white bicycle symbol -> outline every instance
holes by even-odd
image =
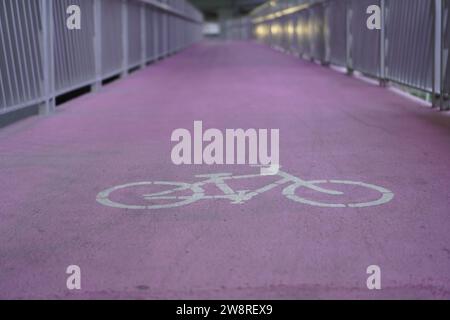
[[[251,174],[234,176],[232,173],[224,173],[197,175],[194,177],[205,179],[194,183],[162,181],[130,183],[110,188],[99,193],[96,198],[99,203],[103,205],[115,208],[139,210],[164,209],[178,207],[194,203],[201,200],[222,199],[226,199],[230,200],[232,204],[243,204],[260,194],[264,193],[284,184],[290,184],[283,189],[282,194],[289,199],[300,203],[318,207],[341,208],[347,207],[352,208],[361,208],[381,205],[387,203],[393,199],[394,193],[388,189],[378,186],[361,182],[342,180],[320,180],[306,181],[280,170],[276,175],[281,178],[277,181],[255,190],[233,190],[226,182],[232,180],[248,179],[261,177],[261,174]],[[343,192],[324,188],[318,185],[329,184],[360,187],[370,189],[380,194],[378,198],[374,200],[366,202],[346,203],[327,203],[310,200],[296,195],[296,191],[300,188],[306,188],[323,194],[336,196],[343,195]],[[150,202],[164,201],[169,203],[146,205],[134,205],[122,203],[111,200],[111,195],[120,190],[129,189],[139,187],[149,187],[147,186],[165,187],[169,186],[172,188],[160,192],[145,194],[142,195],[143,199]],[[215,185],[222,193],[218,195],[207,195],[203,187],[209,184]],[[189,191],[189,195],[176,195],[176,193],[185,193]]]

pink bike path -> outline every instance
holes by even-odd
[[[380,87],[254,43],[211,43],[205,42],[104,87],[100,92],[84,96],[64,104],[51,116],[30,118],[0,129],[0,298],[76,299],[81,298],[132,298],[147,299],[186,298],[275,298],[297,299],[312,298],[450,298],[450,117]],[[366,182],[389,189],[396,195],[386,204],[364,208],[330,208],[313,206],[293,201],[283,195],[283,185],[241,204],[233,204],[227,199],[202,200],[183,206],[154,210],[119,209],[102,205],[96,201],[98,193],[114,186],[143,181],[196,182],[196,175],[210,173],[257,173],[259,169],[246,166],[174,166],[171,161],[171,132],[178,128],[192,129],[194,120],[202,120],[205,128],[229,129],[242,128],[280,129],[280,160],[284,171],[305,180],[345,180]],[[81,291],[69,291],[66,287],[66,267],[77,264],[81,269]],[[382,290],[368,290],[366,269],[370,264],[381,267]],[[246,190],[262,186],[275,177],[233,181],[235,190]],[[359,188],[350,188],[341,200],[367,200],[376,195]],[[307,198],[318,201],[333,201],[335,197],[304,189],[297,192]],[[131,189],[116,198],[131,204],[142,200]],[[206,192],[218,194],[211,185]]]

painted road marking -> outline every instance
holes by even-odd
[[[362,208],[382,205],[391,201],[394,197],[394,193],[386,188],[367,183],[344,180],[322,180],[306,181],[285,172],[278,170],[277,174],[281,179],[255,190],[233,190],[227,183],[228,180],[251,179],[261,177],[261,174],[255,174],[239,175],[235,176],[230,173],[223,173],[196,175],[196,177],[205,180],[193,183],[162,181],[149,182],[151,181],[129,183],[117,186],[104,190],[97,195],[96,199],[100,204],[111,207],[121,209],[142,210],[163,209],[179,207],[191,204],[201,200],[220,200],[227,199],[233,204],[244,204],[260,194],[264,193],[284,184],[291,183],[282,190],[282,194],[287,198],[293,201],[311,206],[333,208]],[[328,203],[310,200],[296,195],[296,191],[301,188],[306,188],[324,194],[332,195],[336,196],[343,195],[343,192],[327,189],[320,186],[322,184],[350,185],[368,189],[378,192],[382,196],[371,201],[357,203]],[[171,188],[160,192],[141,194],[142,198],[148,201],[152,201],[165,200],[170,202],[165,204],[144,205],[128,204],[111,200],[111,195],[116,192],[125,189],[146,186],[170,186]],[[203,186],[209,184],[215,185],[223,194],[211,195],[206,195]],[[178,193],[187,191],[193,195],[175,195]]]

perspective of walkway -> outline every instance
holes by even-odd
[[[450,117],[383,88],[254,43],[234,42],[224,43],[204,42],[166,60],[104,87],[97,93],[86,95],[60,106],[54,115],[28,118],[0,130],[0,180],[3,184],[0,205],[0,298],[343,298],[450,298],[450,170]],[[205,180],[201,175],[217,173],[254,174],[253,178],[227,180],[234,190],[254,190],[281,180],[278,176],[257,177],[258,168],[247,166],[174,165],[171,161],[171,132],[178,128],[192,129],[195,120],[202,120],[204,128],[251,128],[280,129],[280,171],[307,181],[319,181],[324,186],[346,192],[342,195],[328,194],[307,188],[289,189],[289,182],[240,202],[219,196],[193,200],[191,189],[181,190],[181,182],[192,183]],[[81,291],[68,291],[66,287],[66,267],[77,264],[81,269]],[[376,264],[381,270],[382,290],[367,290],[367,268]],[[392,197],[383,203],[367,206],[325,207],[318,203],[366,202],[379,198],[379,192]],[[175,199],[167,192],[155,192],[175,187],[186,194]],[[219,195],[216,185],[202,186],[208,195]],[[177,205],[150,206],[161,201],[175,201]],[[347,184],[335,182],[356,181],[364,184]],[[128,184],[110,193],[103,191]],[[291,201],[302,198],[312,202]],[[155,184],[132,184],[151,181]]]

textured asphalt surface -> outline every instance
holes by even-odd
[[[204,43],[106,86],[98,93],[84,96],[59,107],[54,115],[29,118],[0,130],[0,298],[76,299],[81,298],[362,298],[450,298],[450,117],[379,87],[297,58],[279,53],[259,44],[231,43]],[[364,208],[325,208],[294,202],[283,195],[281,185],[242,204],[233,204],[227,199],[200,200],[189,205],[155,210],[120,209],[102,205],[96,201],[98,193],[108,188],[133,182],[152,181],[195,182],[199,173],[257,173],[258,169],[245,166],[176,166],[171,163],[171,132],[179,127],[192,130],[194,120],[202,120],[205,128],[251,128],[280,129],[280,160],[284,171],[307,180],[335,179],[367,182],[391,190],[396,196],[386,204]],[[315,201],[355,201],[372,199],[376,195],[359,188],[349,188],[343,196],[326,195],[309,190],[297,190],[298,194]],[[128,204],[146,203],[144,187],[118,191],[115,200]],[[81,291],[69,291],[66,287],[66,267],[73,264],[81,266]],[[366,286],[366,267],[376,264],[381,268],[382,289],[369,291]],[[235,190],[246,190],[265,185],[272,177],[235,181]],[[208,188],[209,194],[220,194],[213,188]]]

